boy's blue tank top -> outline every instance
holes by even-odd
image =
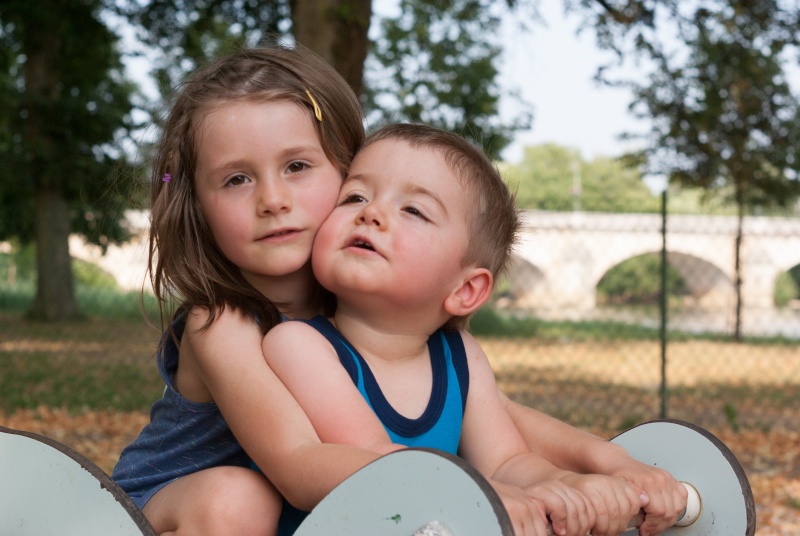
[[[406,418],[394,410],[384,396],[367,363],[354,347],[343,337],[327,318],[318,316],[304,321],[319,331],[334,347],[342,364],[365,399],[383,424],[392,441],[406,446],[436,448],[456,455],[461,434],[463,416],[469,387],[469,375],[465,349],[459,332],[438,330],[427,340],[433,375],[432,390],[427,408],[418,419]],[[308,513],[296,509],[284,501],[284,507],[278,532],[279,536],[287,536],[293,534]]]
[[[458,332],[438,330],[428,339],[428,347],[432,369],[433,382],[429,403],[422,415],[416,419],[409,419],[395,411],[384,396],[367,363],[354,347],[344,338],[327,318],[319,316],[305,322],[319,331],[334,347],[342,364],[367,402],[379,418],[393,442],[407,446],[435,448],[456,455],[461,434],[461,428],[467,396],[469,380],[468,367],[463,342]]]

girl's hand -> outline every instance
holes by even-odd
[[[552,525],[553,532],[560,536],[586,536],[595,525],[596,517],[594,509],[590,501],[576,488],[566,483],[563,478],[547,480],[526,487],[524,491],[530,496],[541,501],[544,506],[546,514]]]
[[[489,482],[498,494],[511,520],[515,536],[548,536],[548,523],[544,504],[531,497],[520,488],[494,480],[490,479]]]
[[[587,499],[595,513],[595,521],[591,534],[595,536],[615,536],[621,533],[627,528],[630,521],[647,501],[647,496],[641,488],[626,481],[622,478],[599,475],[585,475],[573,473],[562,478],[561,480],[580,491]]]

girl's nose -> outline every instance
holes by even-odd
[[[291,211],[292,203],[291,194],[290,190],[284,181],[279,178],[269,178],[261,182],[260,188],[259,207],[259,213],[269,213],[274,214]]]

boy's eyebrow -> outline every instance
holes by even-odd
[[[445,215],[449,214],[448,213],[447,208],[445,204],[438,194],[426,188],[416,185],[411,184],[407,189],[410,193],[414,194],[423,195],[431,199],[438,205]]]

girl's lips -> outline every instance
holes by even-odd
[[[271,232],[261,237],[258,241],[280,241],[285,239],[289,239],[295,236],[301,232],[299,229],[280,229]]]

